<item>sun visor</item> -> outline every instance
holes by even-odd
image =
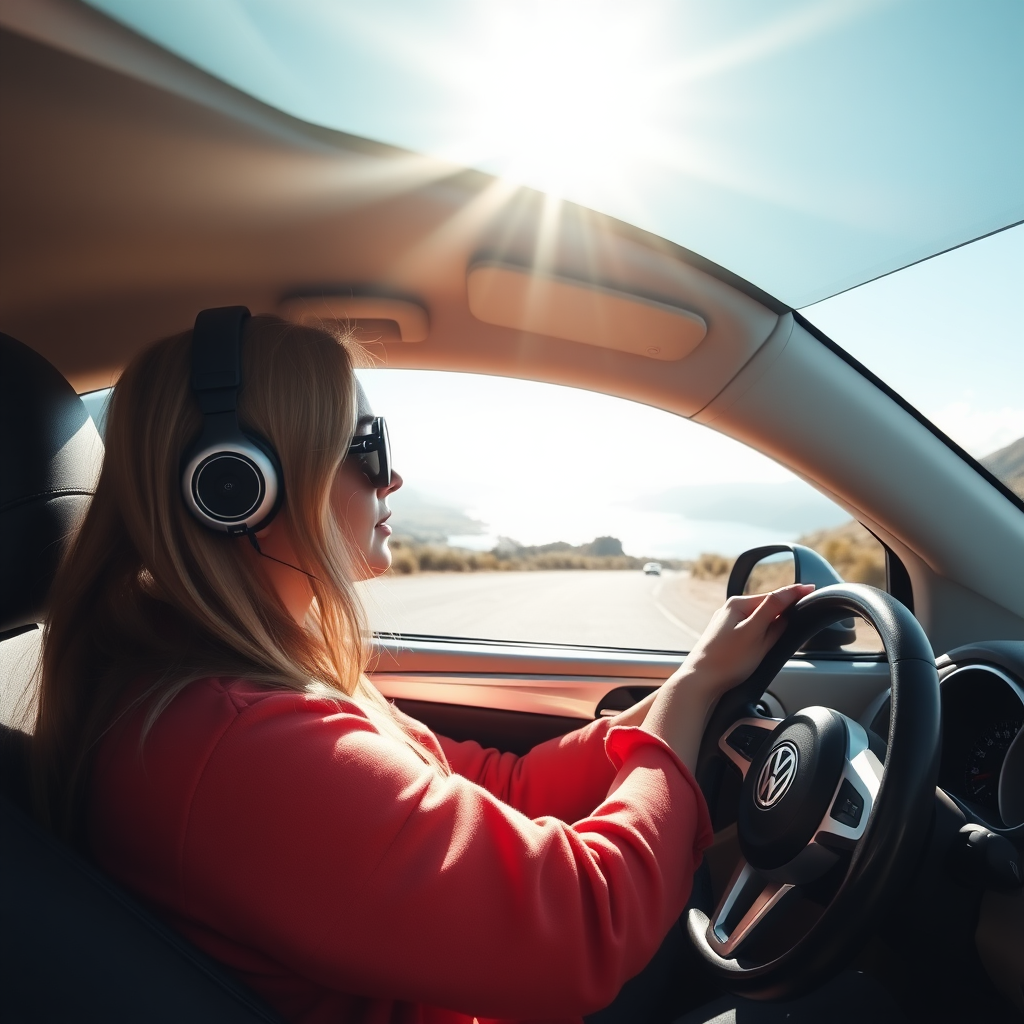
[[[537,274],[520,267],[488,262],[472,266],[467,279],[469,308],[475,317],[486,323],[667,361],[680,360],[690,354],[705,337],[708,328],[703,317],[683,308],[605,287],[560,277]]]
[[[425,340],[429,332],[429,319],[426,309],[418,303],[402,299],[372,296],[356,296],[340,294],[321,294],[313,296],[292,295],[281,302],[280,309],[282,316],[295,322],[314,326],[325,323],[340,322],[352,327],[358,341],[375,341],[417,343]]]

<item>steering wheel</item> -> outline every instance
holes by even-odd
[[[722,986],[749,998],[770,999],[795,995],[825,980],[852,957],[878,918],[918,864],[932,816],[939,757],[941,718],[938,678],[931,644],[913,615],[890,595],[863,584],[837,584],[814,591],[791,608],[785,631],[752,675],[721,699],[704,732],[695,775],[712,810],[726,794],[727,761],[742,773],[736,820],[741,859],[715,908],[690,909],[686,918],[690,939]],[[884,765],[871,749],[865,729],[846,716],[826,707],[807,707],[783,720],[760,716],[755,705],[788,659],[805,641],[825,627],[854,613],[866,619],[880,636],[891,672],[891,718]]]

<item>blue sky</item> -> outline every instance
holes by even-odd
[[[1024,225],[983,239],[804,309],[803,313],[829,336],[866,365],[975,456],[983,456],[1024,435]]]

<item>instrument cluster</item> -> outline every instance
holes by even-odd
[[[1012,828],[1024,823],[1019,807],[1024,795],[1024,688],[1008,673],[989,665],[966,665],[955,667],[942,677],[943,745],[938,784],[949,793],[980,813],[986,822],[1000,828]]]
[[[1020,675],[991,664],[965,661],[955,662],[945,657],[939,660],[943,721],[942,748],[938,785],[959,803],[972,820],[1000,830],[1024,827],[1024,670]],[[874,733],[882,754],[889,727],[890,702],[887,696],[881,706],[875,705],[864,724]]]

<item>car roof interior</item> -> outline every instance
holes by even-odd
[[[781,303],[693,253],[621,222],[475,172],[305,123],[260,103],[73,0],[6,3],[1,15],[4,226],[0,252],[2,328],[48,358],[80,392],[108,386],[135,351],[156,337],[187,329],[201,307],[234,303],[295,318],[342,318],[354,323],[375,365],[497,374],[582,387],[643,402],[704,423],[773,457],[849,510],[901,559],[913,584],[915,610],[937,651],[983,638],[1024,638],[1024,518],[1005,494],[990,486],[948,444]],[[588,301],[601,313],[587,318]]]

